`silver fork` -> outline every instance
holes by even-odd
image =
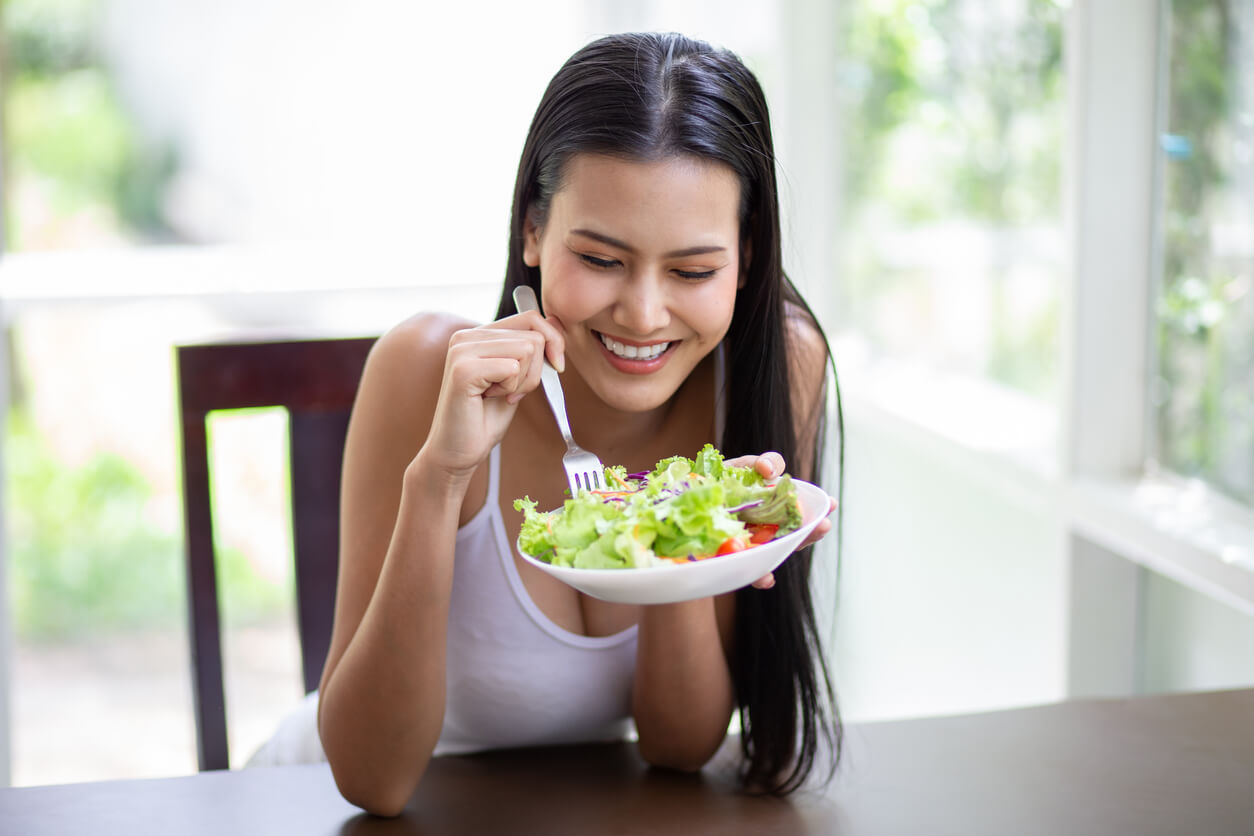
[[[599,490],[604,488],[604,467],[596,455],[578,446],[573,439],[566,410],[563,392],[557,372],[545,358],[541,373],[541,383],[568,450],[562,459],[572,497],[576,496],[581,490]],[[512,292],[518,313],[540,309],[532,287],[521,285]]]

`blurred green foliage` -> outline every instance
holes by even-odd
[[[9,63],[21,71],[44,77],[52,76],[89,66],[96,60],[92,33],[99,0],[4,0],[3,17]]]
[[[107,76],[98,67],[84,67],[53,77],[19,77],[10,90],[7,104],[13,157],[16,165],[47,177],[60,209],[78,209],[109,197],[130,152],[131,139],[128,124],[114,103]]]
[[[6,490],[10,563],[9,576],[16,632],[20,639],[47,640],[71,639],[103,632],[140,629],[183,630],[186,595],[182,536],[159,528],[145,516],[152,491],[142,475],[128,462],[113,454],[98,454],[82,466],[70,466],[57,459],[25,413],[15,408],[9,418],[6,441]],[[273,618],[291,605],[291,589],[261,578],[241,552],[229,549],[218,553],[218,566],[224,625],[235,626]]]
[[[0,71],[5,81],[4,97],[7,159],[13,183],[39,182],[56,214],[68,216],[88,208],[101,208],[115,218],[121,230],[135,238],[166,238],[171,233],[160,208],[162,189],[177,167],[176,155],[168,145],[152,146],[144,142],[120,104],[96,40],[95,24],[99,0],[8,0],[1,5],[6,64]],[[6,238],[11,249],[24,249],[31,234],[21,212],[22,201],[11,202]]]
[[[836,40],[841,57],[843,214],[842,219],[842,283],[848,316],[866,329],[877,300],[922,278],[868,251],[866,224],[905,230],[966,220],[986,231],[994,261],[986,278],[991,295],[988,321],[992,341],[981,373],[1028,392],[1048,395],[1057,381],[1058,303],[1040,304],[1029,319],[1014,313],[1005,284],[1017,258],[1007,234],[1020,227],[1061,224],[1062,70],[1062,8],[1051,0],[1032,0],[993,7],[981,0],[875,0],[846,6]]]
[[[58,460],[20,403],[11,411],[5,431],[5,465],[10,589],[17,635],[22,639],[55,640],[114,630],[183,629],[186,599],[182,535],[157,526],[147,515],[153,490],[135,466],[115,455],[101,453],[80,466]],[[116,223],[119,232],[132,239],[164,239],[170,235],[161,210],[161,194],[177,163],[170,148],[146,145],[121,104],[97,39],[100,0],[4,0],[0,5],[3,39],[3,94],[6,165],[6,239],[10,249],[25,250],[31,230],[13,193],[32,183],[58,218],[89,210]],[[226,548],[217,556],[224,625],[236,626],[274,617],[290,607],[291,591],[260,576],[240,551]]]
[[[1166,94],[1166,133],[1163,139],[1163,258],[1157,334],[1158,370],[1156,440],[1159,459],[1172,470],[1202,478],[1235,498],[1254,504],[1254,258],[1220,242],[1236,217],[1254,218],[1254,165],[1249,158],[1254,150],[1254,90],[1242,91],[1241,66],[1248,66],[1254,49],[1254,31],[1241,31],[1237,6],[1244,2],[1249,21],[1249,0],[1174,0],[1170,5],[1169,73]]]

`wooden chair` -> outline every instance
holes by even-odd
[[[291,490],[296,602],[305,692],[316,689],[330,642],[338,561],[340,475],[347,423],[365,360],[375,338],[350,338],[275,342],[225,343],[179,346],[176,351],[181,423],[190,642],[199,769],[229,769],[218,594],[209,481],[206,418],[213,410],[281,406],[289,411]]]

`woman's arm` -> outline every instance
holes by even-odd
[[[735,704],[729,662],[734,634],[735,593],[685,603],[645,607],[640,621],[635,679],[633,685],[633,708],[641,755],[651,764],[692,771],[702,767],[722,744]],[[809,459],[817,439],[826,373],[827,350],[821,334],[803,313],[788,318],[788,339],[795,425],[802,460],[791,465],[798,478],[811,479]],[[782,474],[786,464],[776,452],[731,460],[731,464],[756,467],[768,479]],[[831,523],[824,519],[806,541],[807,546],[831,530]],[[753,585],[768,590],[775,580],[770,574]]]
[[[319,732],[336,781],[346,799],[376,814],[397,814],[421,779],[441,730],[444,708],[446,635],[456,533],[472,478],[508,426],[520,396],[538,384],[541,357],[548,337],[561,349],[561,337],[536,314],[470,330],[448,317],[417,316],[380,339],[368,360],[348,430],[343,470],[340,562],[335,624],[320,687]]]
[[[728,662],[734,612],[734,593],[679,603],[644,607],[639,624],[637,653],[632,702],[640,755],[652,765],[688,771],[698,770],[715,754],[725,737],[734,706],[733,686]]]
[[[419,452],[432,420],[452,323],[426,318],[408,322],[381,338],[368,359],[349,426],[342,475],[341,543],[334,629],[320,687],[319,728],[323,746],[344,798],[366,809],[387,814],[399,810],[424,770],[442,724],[444,634],[452,569],[452,544],[468,480],[433,474]]]

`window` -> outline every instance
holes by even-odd
[[[1062,8],[1048,0],[928,0],[846,4],[839,37],[842,144],[842,203],[839,226],[840,332],[847,356],[904,360],[933,372],[987,379],[1040,398],[1052,399],[1057,383],[1059,289],[1063,267],[1060,154],[1063,139]]]
[[[1199,477],[1215,489],[1247,504],[1254,504],[1254,3],[1249,0],[1172,0],[1164,38],[1168,56],[1161,141],[1160,288],[1157,303],[1157,374],[1153,389],[1154,451],[1159,462],[1171,471]]]

